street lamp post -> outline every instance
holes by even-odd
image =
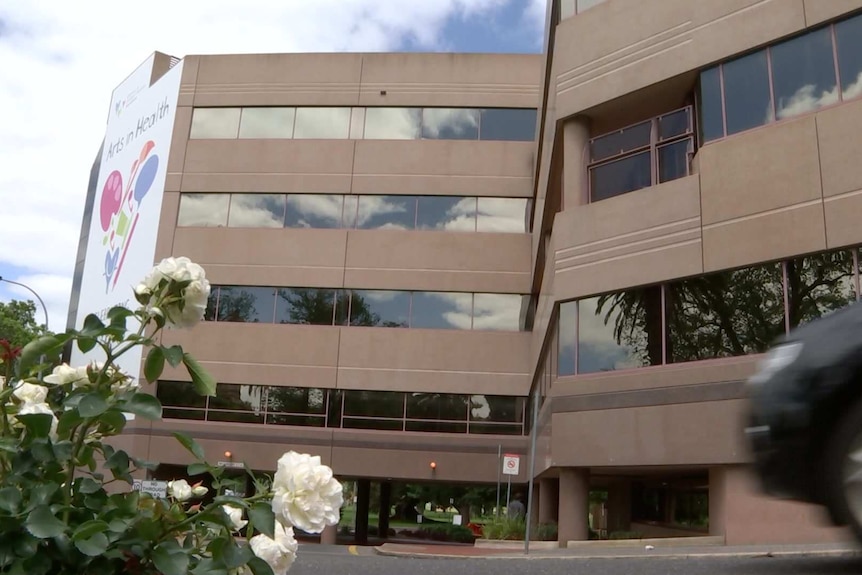
[[[44,302],[37,292],[30,287],[22,283],[4,278],[0,275],[0,282],[4,282],[24,288],[33,294],[39,302],[42,307],[45,317],[45,330],[49,331],[49,322],[47,308],[44,303]],[[44,364],[46,359],[45,355],[43,353],[40,357],[40,363]],[[38,375],[41,382],[43,373],[41,368]]]

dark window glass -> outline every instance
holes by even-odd
[[[640,124],[601,136],[593,140],[590,145],[591,151],[591,160],[595,162],[650,145],[652,121],[647,121]]]
[[[183,193],[180,197],[180,202],[177,227],[223,227],[227,225],[230,199],[230,194],[208,193]]]
[[[317,325],[333,325],[336,290],[315,288],[285,288],[278,290],[275,319],[276,323]]]
[[[470,397],[470,420],[474,422],[494,423],[522,423],[524,415],[524,398],[518,397],[502,396],[474,395]]]
[[[466,396],[450,394],[420,393],[408,393],[407,397],[406,418],[411,419],[423,419],[467,421],[467,400]]]
[[[408,327],[410,310],[410,292],[375,290],[353,290],[352,295],[350,317],[350,325],[375,327]]]
[[[522,141],[533,141],[535,137],[537,118],[537,110],[533,109],[483,109],[480,116],[480,140]]]
[[[839,71],[842,87],[842,95],[844,100],[854,99],[862,95],[862,14],[835,24],[835,31]]]
[[[451,433],[467,433],[467,423],[446,422],[436,421],[411,421],[407,420],[405,424],[405,431],[416,432]]]
[[[558,363],[557,368],[559,376],[575,375],[576,371],[575,369],[576,359],[576,345],[577,317],[578,303],[574,301],[560,304],[559,309],[558,338]]]
[[[285,211],[285,196],[280,194],[232,194],[228,226],[233,227],[272,228],[283,228]]]
[[[438,196],[423,196],[418,198],[417,215],[417,229],[456,231],[476,231],[476,218],[477,198]]]
[[[422,108],[398,108],[370,107],[366,109],[364,139],[419,139],[421,135],[421,128]]]
[[[273,309],[275,301],[275,289],[267,287],[250,287],[240,286],[226,287],[222,286],[220,290],[218,312],[218,321],[261,323],[273,323]]]
[[[808,323],[832,312],[845,307],[856,300],[852,251],[837,251],[794,259],[787,262],[788,317],[791,328]]]
[[[338,228],[342,226],[344,197],[340,195],[320,194],[290,194],[287,198],[287,209],[284,221],[285,228],[306,228],[329,229]]]
[[[347,326],[348,324],[351,295],[350,290],[336,290],[335,324],[338,325]]]
[[[274,386],[268,388],[267,401],[267,411],[271,413],[320,414],[325,414],[327,407],[327,390],[316,388],[307,388]]]
[[[724,136],[724,131],[721,90],[720,67],[715,67],[700,73],[700,87],[698,94],[699,125],[701,141],[707,142]]]
[[[329,407],[327,417],[327,427],[331,427],[336,428],[341,427],[341,422],[343,402],[343,391],[339,390],[329,390]]]
[[[652,175],[650,151],[645,151],[622,159],[613,161],[590,169],[591,185],[591,201],[599,201],[651,186]]]
[[[299,426],[308,427],[325,427],[326,423],[326,419],[323,417],[290,415],[276,414],[269,413],[266,417],[266,423],[274,425]]]
[[[211,397],[209,401],[209,409],[218,409],[240,411],[252,411],[256,413],[260,413],[264,411],[264,407],[266,400],[266,388],[262,386],[250,385],[228,384],[218,384],[216,390],[216,396]]]
[[[727,136],[736,133],[769,123],[774,120],[773,108],[770,93],[766,51],[762,50],[723,64]]]
[[[177,381],[159,381],[157,385],[156,396],[164,407],[182,407],[205,408],[207,399],[196,392],[194,386],[191,382]]]
[[[422,129],[422,139],[461,140],[477,140],[479,136],[479,111],[474,109],[458,108],[425,108],[423,112]]]
[[[413,296],[410,326],[414,328],[449,329],[472,329],[472,294],[468,293],[440,292],[414,292]]]
[[[416,197],[410,196],[360,196],[358,202],[358,211],[356,225],[357,229],[401,229],[405,230],[414,229],[416,217]]]
[[[206,410],[192,410],[180,409],[164,408],[161,416],[165,419],[175,419],[196,420],[203,421],[206,417]]]
[[[217,305],[219,294],[219,286],[212,286],[210,294],[208,299],[207,306],[204,317],[204,321],[215,321],[216,317],[217,309]]]
[[[226,422],[243,423],[260,424],[264,423],[264,416],[263,412],[258,414],[247,412],[215,411],[211,410],[207,412],[207,420],[217,422]]]
[[[342,427],[348,429],[378,430],[395,431],[402,431],[404,424],[403,420],[370,419],[362,418],[344,417],[342,421]]]
[[[666,287],[667,326],[668,330],[667,355],[668,362],[681,362],[764,352],[774,343],[777,337],[785,333],[783,282],[780,263],[717,273],[672,283]]]
[[[662,309],[661,286],[655,286],[600,296],[580,301],[578,315],[578,373],[582,374],[662,364]]]
[[[688,133],[691,130],[690,125],[689,108],[685,108],[660,117],[658,121],[659,140],[661,141]]]
[[[482,294],[476,293],[474,297],[473,306],[473,319],[472,328],[479,330],[508,331],[519,331],[523,329],[525,308],[530,297],[517,294]]]
[[[659,183],[666,182],[687,176],[689,172],[688,168],[689,162],[689,152],[691,149],[691,139],[685,139],[680,141],[665,145],[657,148],[658,162],[658,173]]]
[[[776,105],[776,116],[779,120],[815,110],[839,102],[839,97],[835,72],[831,29],[827,27],[798,37],[776,45],[771,48],[773,87]]]
[[[404,418],[404,393],[398,392],[346,390],[344,394],[344,416],[399,418]]]
[[[474,434],[503,435],[523,435],[523,426],[519,424],[517,425],[497,424],[479,423],[471,422],[469,426],[469,433]]]

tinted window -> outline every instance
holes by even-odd
[[[662,146],[657,149],[658,159],[658,174],[659,182],[665,182],[684,177],[688,175],[689,153],[691,146],[691,139],[685,139],[680,141]]]
[[[418,198],[417,215],[417,229],[456,231],[476,231],[476,198],[453,197],[443,196],[422,196]]]
[[[578,316],[578,373],[582,374],[662,364],[662,309],[661,286],[610,294],[580,301]]]
[[[471,329],[472,321],[472,294],[468,293],[434,292],[415,292],[413,296],[410,326],[414,328],[449,329]]]
[[[522,329],[525,300],[525,296],[517,294],[486,294],[478,293],[474,295],[473,312],[473,329],[484,330],[509,331],[518,331]]]
[[[480,140],[522,141],[534,141],[537,119],[537,111],[533,109],[483,109],[480,116]]]
[[[354,195],[346,195],[344,198],[344,203],[342,215],[342,227],[352,229],[356,227],[356,222],[358,210],[358,196]]]
[[[278,386],[269,388],[267,399],[267,408],[268,412],[283,413],[312,414],[325,414],[327,406],[326,390],[315,388],[283,387]]]
[[[378,108],[370,107],[366,109],[364,139],[417,139],[421,137],[421,124],[422,112],[421,108]]]
[[[290,194],[287,198],[287,209],[284,221],[285,228],[309,228],[328,229],[341,227],[344,199],[343,195],[313,194]]]
[[[239,131],[239,138],[283,138],[288,139],[292,137],[296,110],[291,107],[286,108],[272,107],[253,107],[242,109],[241,121]]]
[[[503,435],[519,435],[523,434],[523,426],[520,424],[515,425],[511,424],[501,424],[483,423],[471,422],[469,425],[469,433],[474,434]]]
[[[592,161],[597,161],[650,145],[651,139],[651,130],[652,122],[648,121],[643,123],[596,138],[590,143]]]
[[[719,66],[700,73],[700,88],[698,92],[698,106],[700,118],[700,133],[702,142],[707,142],[724,136],[720,71]]]
[[[762,352],[772,345],[777,337],[785,332],[783,281],[780,263],[718,273],[672,283],[666,289],[667,326],[668,330],[667,362],[681,362]]]
[[[264,422],[264,413],[251,413],[231,411],[215,411],[211,410],[207,412],[207,421],[242,423],[261,424]]]
[[[406,418],[418,419],[453,420],[466,421],[467,417],[467,401],[466,396],[449,394],[421,393],[407,393]]]
[[[838,64],[842,87],[842,95],[845,100],[856,98],[862,95],[862,14],[848,20],[835,24],[835,32],[837,47]]]
[[[768,123],[774,119],[773,109],[770,94],[766,51],[763,50],[727,63],[723,65],[727,135],[736,133]]]
[[[227,225],[230,198],[229,194],[185,194],[180,195],[180,202],[178,218],[178,226],[182,227],[187,226],[222,227]]]
[[[505,423],[519,423],[523,421],[524,413],[524,398],[504,396],[476,395],[472,395],[470,399],[471,408],[470,413],[470,420],[475,421]]]
[[[560,304],[559,309],[558,338],[558,376],[575,375],[576,336],[577,330],[577,317],[578,303],[575,301]]]
[[[852,251],[838,251],[829,253],[815,255],[788,261],[787,266],[788,315],[790,328],[810,322],[832,312],[845,307],[856,300],[856,295]]]
[[[283,226],[285,207],[285,196],[270,194],[232,194],[229,221],[229,227],[252,227],[257,228],[272,227],[279,228]]]
[[[209,403],[209,409],[218,409],[251,411],[258,413],[263,412],[266,399],[265,394],[266,388],[262,386],[250,385],[218,384],[216,391],[216,396],[210,398]]]
[[[652,175],[651,153],[647,151],[618,160],[613,161],[590,169],[591,187],[591,201],[598,201],[651,186]]]
[[[690,126],[689,107],[666,115],[659,118],[658,123],[658,136],[660,141],[685,134],[690,131]]]
[[[225,139],[237,138],[240,118],[240,108],[194,108],[193,113],[190,138],[198,138]]]
[[[194,384],[190,382],[176,381],[159,381],[156,390],[156,395],[160,402],[165,406],[177,407],[206,408],[207,398],[198,394],[195,390]]]
[[[404,393],[398,392],[349,390],[344,392],[344,415],[372,417],[404,418]]]
[[[412,196],[360,196],[358,202],[358,210],[356,227],[360,229],[414,229],[416,216],[416,198]]]
[[[302,107],[297,109],[295,123],[294,138],[317,139],[345,139],[349,136],[351,108],[325,108]]]
[[[410,310],[410,292],[375,290],[353,290],[350,311],[350,325],[359,326],[398,327],[408,327]]]
[[[336,290],[315,288],[287,288],[278,290],[275,319],[276,323],[319,325],[333,325],[334,318]]]
[[[477,231],[486,232],[524,233],[526,229],[526,218],[527,200],[520,198],[497,198],[479,197],[477,204]]]
[[[241,286],[227,287],[221,286],[219,292],[218,321],[261,323],[272,323],[275,303],[275,289],[268,287],[249,287]]]
[[[210,295],[208,298],[207,307],[205,311],[204,320],[207,321],[213,321],[216,319],[218,298],[219,296],[219,286],[212,286],[211,289]]]
[[[815,110],[821,107],[837,103],[839,99],[833,56],[832,36],[830,28],[824,28],[776,45],[771,48],[773,82],[777,119],[787,118]]]
[[[467,140],[477,140],[479,135],[479,111],[471,109],[448,108],[425,108],[423,112],[422,131],[422,137],[426,139]]]

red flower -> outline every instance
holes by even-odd
[[[13,346],[9,341],[4,339],[0,339],[0,349],[3,349],[0,352],[0,359],[4,362],[10,362],[19,356],[21,353],[22,348],[17,346]]]

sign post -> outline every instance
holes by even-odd
[[[519,475],[520,458],[518,455],[512,454],[505,454],[503,457],[503,462],[502,473],[508,476],[507,495],[507,511],[510,503],[511,495],[511,477]]]
[[[497,489],[496,498],[495,517],[499,519],[500,511],[500,501],[501,479],[500,468],[502,464],[502,446],[498,444],[498,468]]]

